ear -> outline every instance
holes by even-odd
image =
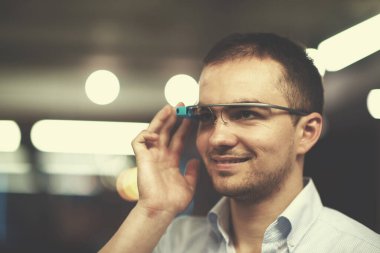
[[[304,155],[313,147],[318,140],[320,136],[322,131],[322,127],[323,119],[320,113],[315,112],[305,116],[301,117],[299,121],[296,126],[297,130],[296,130],[298,142],[297,154]]]

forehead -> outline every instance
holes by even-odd
[[[287,104],[285,98],[278,88],[284,80],[283,75],[283,69],[281,65],[275,61],[268,58],[266,59],[249,58],[230,61],[205,67],[202,72],[199,82],[200,86],[200,103],[206,104],[217,103],[226,103],[255,101],[285,105]]]

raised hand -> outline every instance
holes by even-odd
[[[141,132],[132,143],[133,148],[136,156],[138,171],[139,200],[137,204],[131,211],[118,230],[102,249],[98,252],[105,253],[128,253],[132,252],[145,253],[151,253],[165,231],[177,213],[183,211],[189,204],[194,194],[196,184],[199,164],[197,160],[192,160],[188,162],[185,175],[182,175],[179,166],[180,156],[184,147],[184,140],[191,124],[188,120],[183,120],[177,130],[173,133],[173,127],[176,121],[175,109],[169,106],[165,106],[162,110],[158,112],[151,122],[147,130]]]
[[[185,175],[182,175],[179,166],[180,157],[184,147],[184,139],[189,131],[190,121],[184,118],[177,130],[173,133],[172,129],[176,121],[175,109],[170,106],[166,106],[155,115],[148,128],[140,133],[131,144],[135,152],[138,171],[138,179],[139,197],[138,206],[150,212],[167,212],[174,215],[182,211],[187,207],[194,195],[197,178],[199,163],[196,159],[188,162]]]

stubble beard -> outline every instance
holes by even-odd
[[[214,187],[217,192],[225,196],[233,198],[239,201],[254,203],[259,203],[273,195],[280,190],[282,185],[292,170],[291,156],[289,155],[283,166],[274,169],[269,172],[262,168],[259,171],[258,168],[253,168],[242,178],[240,182],[236,182],[234,178],[229,178],[235,176],[228,173],[221,173],[217,175],[211,176]]]

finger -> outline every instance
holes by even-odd
[[[185,177],[186,180],[189,185],[193,191],[195,190],[197,182],[199,171],[199,160],[195,159],[191,159],[187,164],[186,168]]]
[[[188,119],[183,119],[180,126],[179,127],[171,139],[170,148],[173,152],[180,153],[182,152],[184,146],[184,142],[185,138],[188,134],[190,131],[191,121]]]
[[[150,133],[151,132],[159,133],[162,128],[165,124],[168,118],[168,117],[172,115],[172,108],[170,105],[166,105],[156,114],[149,125],[147,129]]]
[[[137,137],[132,141],[132,147],[136,156],[152,147],[158,141],[159,137],[160,136],[156,133],[147,131],[148,130],[142,130],[139,135],[135,136]]]
[[[172,130],[174,126],[177,121],[177,119],[174,108],[171,108],[171,113],[169,117],[168,117],[166,121],[161,128],[160,133],[159,131],[160,136],[159,145],[167,147],[169,142],[171,138],[172,133],[171,129]]]
[[[165,124],[162,128],[160,133],[161,137],[160,141],[160,145],[168,146],[168,144],[171,138],[172,134],[173,134],[171,130],[172,130],[174,126],[177,121],[177,117],[175,112],[175,108],[177,107],[182,106],[184,106],[184,103],[181,102],[177,104],[176,107],[174,108],[172,108],[172,113]]]

